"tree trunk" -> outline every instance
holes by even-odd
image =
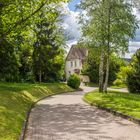
[[[40,69],[39,74],[39,81],[41,84],[42,80],[42,73]]]
[[[105,77],[105,81],[103,89],[103,92],[107,93],[108,82],[109,76],[109,62],[110,64],[109,54],[107,55],[106,66],[106,70]]]
[[[104,51],[102,48],[100,58],[99,72],[99,92],[103,92],[103,88],[104,74]]]
[[[107,47],[107,52],[106,50],[107,55],[106,60],[106,65],[105,76],[105,80],[103,90],[103,92],[107,93],[108,82],[109,76],[109,65],[110,61],[109,63],[110,53],[110,39],[111,35],[110,35],[111,21],[111,8],[110,1],[107,3],[109,4],[108,11],[108,24],[107,22],[108,26],[107,24],[108,32]]]

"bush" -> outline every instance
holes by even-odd
[[[116,79],[113,83],[114,86],[119,86],[123,84],[123,81],[119,80],[121,79]]]
[[[120,70],[116,75],[117,75],[117,79],[121,80],[122,81],[122,85],[123,83],[125,86],[127,78],[127,74],[131,71],[131,67],[129,66],[122,66],[121,65]]]
[[[78,75],[74,74],[70,76],[67,82],[67,85],[75,89],[78,89],[80,85],[80,79]]]
[[[140,93],[140,49],[138,49],[136,53],[133,57],[130,65],[131,66],[131,70],[132,71],[128,72],[127,77],[127,86],[130,92],[133,93]]]
[[[134,93],[140,93],[140,75],[138,76],[135,75],[135,72],[130,72],[132,73],[128,73],[127,81],[127,85],[129,92]]]

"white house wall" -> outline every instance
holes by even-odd
[[[80,69],[81,71],[82,67],[82,63],[80,59],[73,59],[75,60],[67,61],[66,62],[65,69],[66,75],[66,79],[68,79],[71,74],[74,74],[75,70],[76,69]],[[73,65],[70,64],[73,63]],[[76,66],[75,64],[76,61]]]

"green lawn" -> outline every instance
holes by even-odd
[[[116,89],[128,88],[127,87],[126,85],[122,85],[116,86],[112,85],[114,86],[110,86],[109,88]]]
[[[39,99],[40,99],[50,94],[56,93],[60,93],[69,91],[73,91],[73,89],[72,89],[65,84],[61,83],[45,84],[25,84],[5,83],[0,83],[0,140],[15,140],[19,137],[26,114],[31,104]]]
[[[132,116],[136,118],[140,118],[140,94],[138,95],[139,94],[124,93],[113,91],[109,91],[109,93],[107,94],[103,93],[99,93],[96,91],[93,92],[85,94],[84,99],[86,101],[87,101],[91,104],[96,105],[107,108],[110,108],[114,110],[122,113],[128,115]]]

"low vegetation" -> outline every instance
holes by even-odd
[[[120,92],[116,91],[109,91],[109,93],[108,94],[98,93],[98,91],[95,91],[84,95],[84,100],[88,101],[89,103],[94,105],[96,106],[100,106],[105,108],[109,108],[122,113],[136,118],[140,118],[140,95],[137,94],[125,93]]]
[[[20,134],[22,127],[24,121],[26,116],[26,113],[33,102],[37,101],[37,100],[54,93],[60,93],[69,91],[73,91],[73,89],[69,87],[65,84],[61,83],[45,84],[24,84],[6,83],[0,83],[0,140],[14,140],[18,138]]]
[[[67,82],[68,86],[69,86],[75,89],[78,89],[80,85],[80,77],[76,74],[74,74],[70,76]]]

